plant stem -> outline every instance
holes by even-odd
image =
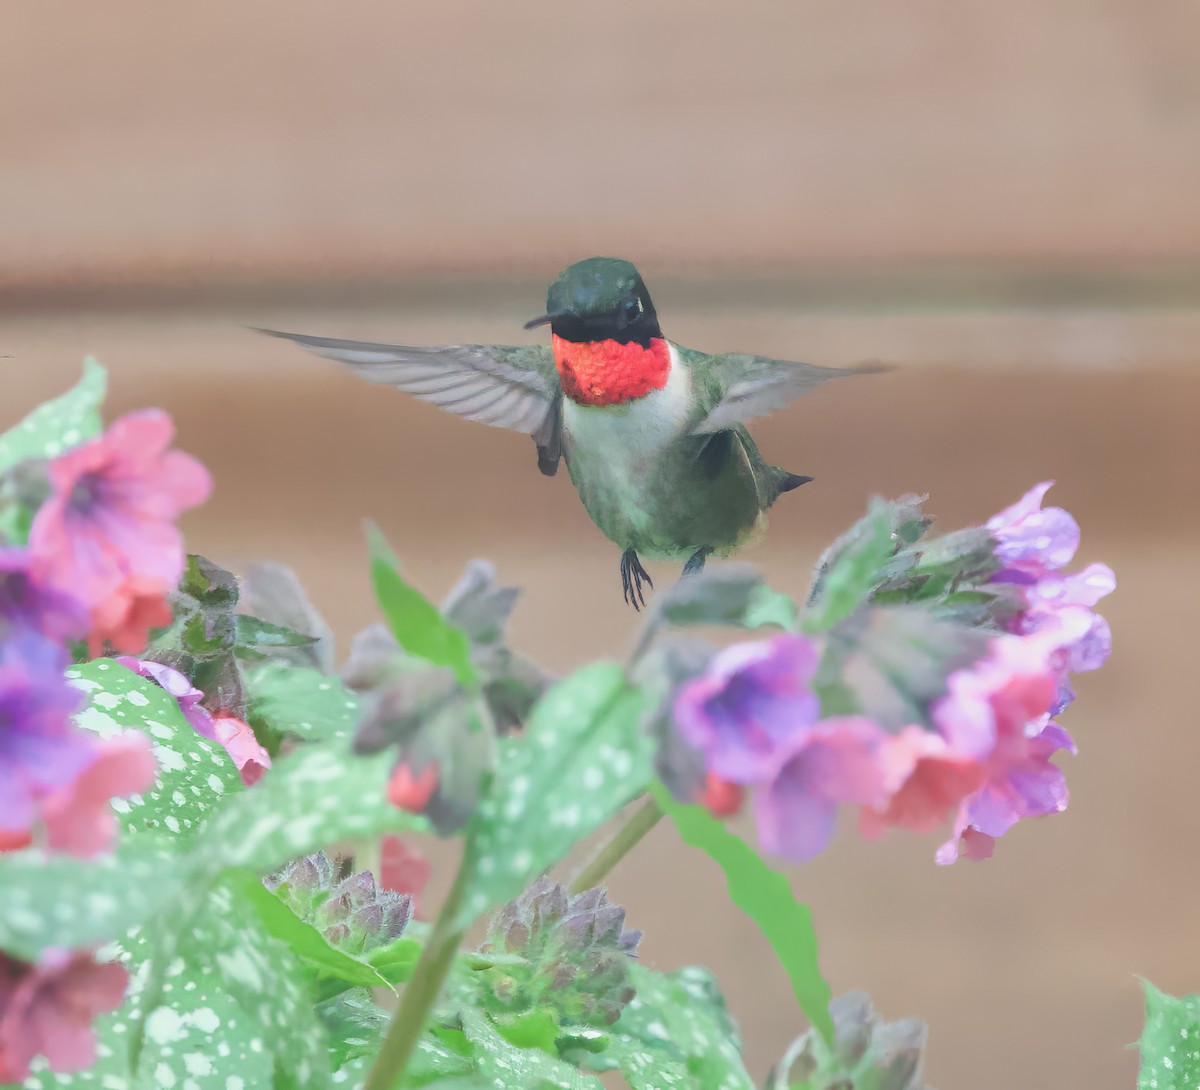
[[[648,796],[570,885],[570,893],[577,894],[598,885],[621,860],[661,819],[663,813],[654,799]]]
[[[391,1090],[401,1077],[423,1031],[431,1009],[437,999],[466,930],[454,924],[474,870],[473,852],[469,843],[465,848],[455,880],[425,943],[411,979],[403,991],[400,1002],[390,1022],[379,1051],[363,1086],[363,1090]]]

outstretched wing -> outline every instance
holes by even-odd
[[[745,422],[752,418],[770,413],[831,379],[890,370],[886,365],[870,364],[844,369],[832,368],[759,356],[731,354],[718,356],[703,356],[693,368],[701,374],[710,394],[712,407],[693,429],[694,434],[714,433]]]
[[[259,329],[262,333],[289,340],[318,355],[347,364],[368,381],[390,385],[463,418],[532,435],[539,449],[539,467],[550,476],[556,470],[560,454],[559,427],[561,392],[550,348],[543,346],[462,345],[418,346],[354,341]]]

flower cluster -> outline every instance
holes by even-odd
[[[1076,751],[1071,737],[1053,718],[1072,700],[1069,673],[1098,668],[1112,647],[1108,626],[1091,608],[1116,585],[1111,569],[1097,563],[1072,576],[1061,574],[1078,547],[1079,527],[1065,510],[1040,507],[1049,484],[1042,484],[986,524],[994,559],[986,577],[990,584],[1018,589],[1018,608],[997,609],[983,655],[943,677],[938,698],[910,722],[881,723],[868,704],[852,712],[824,713],[818,677],[825,648],[818,637],[791,633],[727,648],[714,656],[704,673],[681,686],[674,703],[674,722],[681,737],[703,755],[707,778],[701,800],[718,815],[736,810],[741,788],[752,788],[758,837],[769,852],[800,862],[821,852],[831,839],[839,805],[857,806],[861,833],[874,837],[893,827],[928,833],[952,818],[952,835],[937,853],[938,862],[951,863],[962,853],[977,859],[990,856],[995,840],[1020,819],[1062,811],[1067,806],[1066,780],[1051,758],[1058,750]]]
[[[157,768],[148,736],[135,730],[103,738],[74,726],[83,695],[67,681],[71,645],[85,646],[93,656],[110,649],[137,652],[146,645],[151,630],[172,620],[167,598],[184,568],[183,546],[175,522],[181,512],[205,499],[210,489],[209,475],[197,461],[168,447],[174,430],[167,415],[154,411],[131,414],[115,422],[107,432],[44,463],[23,463],[22,475],[42,481],[24,533],[16,519],[0,537],[0,852],[34,846],[87,858],[110,849],[118,831],[110,800],[144,791],[154,782]],[[93,1061],[92,1016],[120,1005],[127,973],[120,965],[98,963],[91,952],[46,950],[35,964],[0,955],[0,1082],[24,1078],[33,1055],[44,1054],[52,1070],[70,1072]]]

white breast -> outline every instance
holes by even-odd
[[[611,465],[612,472],[624,480],[643,463],[679,436],[688,424],[691,404],[691,375],[681,363],[675,345],[669,345],[670,365],[666,385],[641,398],[615,406],[582,406],[568,399],[564,402],[563,421],[568,446],[595,454],[602,452]]]

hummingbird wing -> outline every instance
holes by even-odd
[[[693,371],[706,387],[711,408],[692,430],[694,434],[715,433],[772,412],[829,380],[842,377],[886,371],[891,369],[877,363],[842,369],[743,354],[709,355],[688,351]]]
[[[561,455],[561,390],[551,350],[545,346],[466,345],[420,346],[367,342],[283,332],[256,328],[258,332],[292,341],[319,356],[348,364],[367,381],[393,386],[431,404],[469,420],[531,434],[538,448],[539,468],[547,475],[555,474]]]

